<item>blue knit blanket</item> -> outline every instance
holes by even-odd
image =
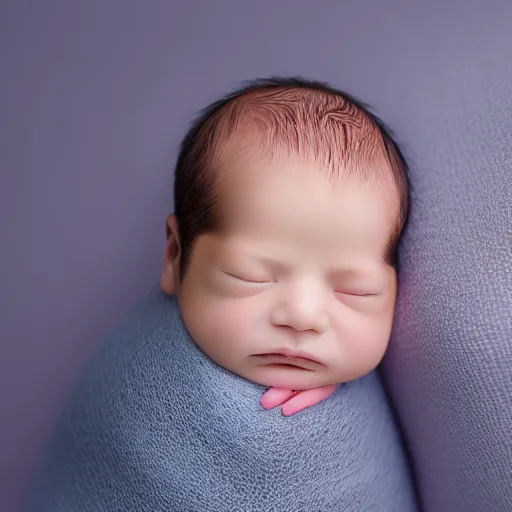
[[[30,512],[170,512],[279,512],[367,512],[411,512],[417,510],[408,467],[394,421],[378,377],[375,373],[343,386],[326,401],[291,417],[283,417],[279,408],[266,412],[258,402],[265,388],[230,373],[216,365],[194,344],[183,324],[175,297],[165,297],[159,291],[137,307],[111,335],[86,370],[62,415],[30,494]]]

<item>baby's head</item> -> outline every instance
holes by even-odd
[[[395,250],[408,212],[408,184],[406,160],[382,123],[355,99],[326,85],[295,79],[273,79],[255,82],[209,107],[191,129],[183,142],[176,168],[175,213],[167,219],[168,240],[162,282],[164,292],[177,295],[184,322],[197,345],[215,362],[236,374],[263,385],[300,390],[353,380],[373,370],[383,358],[390,336],[396,296]]]

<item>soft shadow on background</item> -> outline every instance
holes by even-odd
[[[28,480],[66,392],[84,361],[122,312],[147,292],[159,277],[165,236],[165,215],[172,211],[172,172],[179,142],[196,110],[246,79],[259,76],[298,74],[331,82],[374,105],[378,113],[393,127],[410,157],[421,162],[428,175],[417,180],[438,180],[441,172],[428,144],[440,144],[460,123],[473,122],[471,106],[462,114],[458,97],[477,98],[489,79],[495,89],[511,87],[499,79],[504,63],[512,62],[512,51],[507,50],[512,17],[512,8],[505,2],[481,2],[478,9],[471,2],[453,1],[408,2],[396,0],[245,2],[234,1],[77,0],[4,0],[0,7],[1,139],[0,160],[1,282],[0,329],[0,511],[21,512]],[[426,481],[425,490],[437,482]]]

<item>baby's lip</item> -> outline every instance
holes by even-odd
[[[309,370],[316,370],[320,367],[325,367],[325,365],[308,354],[301,352],[286,350],[277,350],[279,351],[268,353],[256,354],[252,357],[256,357],[261,360],[264,365],[284,365],[297,367]]]

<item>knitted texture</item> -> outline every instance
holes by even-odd
[[[264,388],[225,371],[210,360],[192,341],[182,322],[176,300],[155,292],[116,330],[90,365],[62,416],[42,468],[32,490],[30,512],[198,511],[289,512],[342,511],[411,512],[416,510],[409,472],[395,424],[377,375],[373,373],[357,381],[343,386],[327,401],[291,417],[284,417],[279,410],[265,411],[258,403]]]

